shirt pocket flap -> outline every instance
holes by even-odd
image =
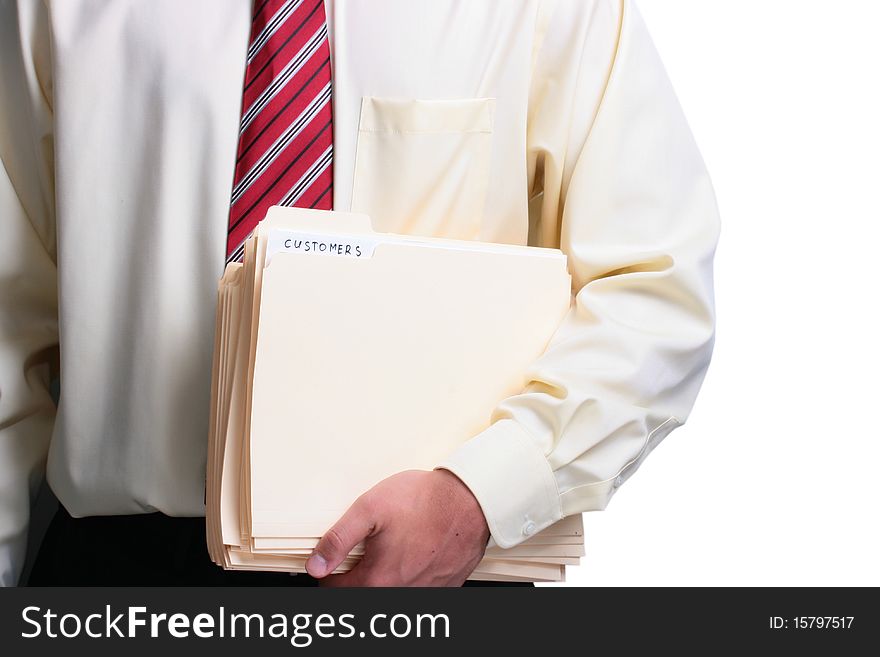
[[[480,233],[487,195],[490,166],[495,100],[491,98],[474,98],[434,100],[364,97],[362,101],[352,195],[351,210],[368,214],[377,230],[461,239],[477,239]]]
[[[398,133],[491,133],[493,129],[495,100],[491,98],[480,98],[437,100],[403,99],[363,97],[359,127],[359,131]]]

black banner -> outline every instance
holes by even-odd
[[[296,653],[343,654],[360,649],[388,654],[447,654],[451,650],[486,648],[518,655],[532,653],[548,655],[567,650],[583,656],[598,650],[634,652],[647,644],[658,650],[700,650],[808,647],[812,650],[846,650],[876,643],[880,610],[874,589],[700,589],[496,588],[448,590],[343,590],[288,588],[122,588],[52,589],[24,588],[0,590],[0,642],[6,655],[27,655],[29,650],[87,650],[89,655],[119,655],[121,651],[161,650],[163,655],[191,653],[194,649],[224,656],[257,649],[259,656]]]

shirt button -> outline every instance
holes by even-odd
[[[614,482],[614,486],[616,487],[620,487],[622,485],[623,481],[621,476],[617,476]]]
[[[536,526],[534,522],[529,521],[523,525],[522,532],[524,536],[530,536],[534,534],[536,530]]]

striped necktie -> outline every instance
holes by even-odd
[[[332,209],[333,192],[331,78],[328,34],[323,0],[254,0],[253,18],[244,84],[238,151],[233,184],[227,243],[227,262],[241,259],[245,241],[272,205]]]

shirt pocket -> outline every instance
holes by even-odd
[[[377,230],[461,239],[475,239],[479,236],[488,189],[495,100],[490,98],[441,100],[403,99],[364,97],[362,101],[352,195],[352,210],[369,214]]]

